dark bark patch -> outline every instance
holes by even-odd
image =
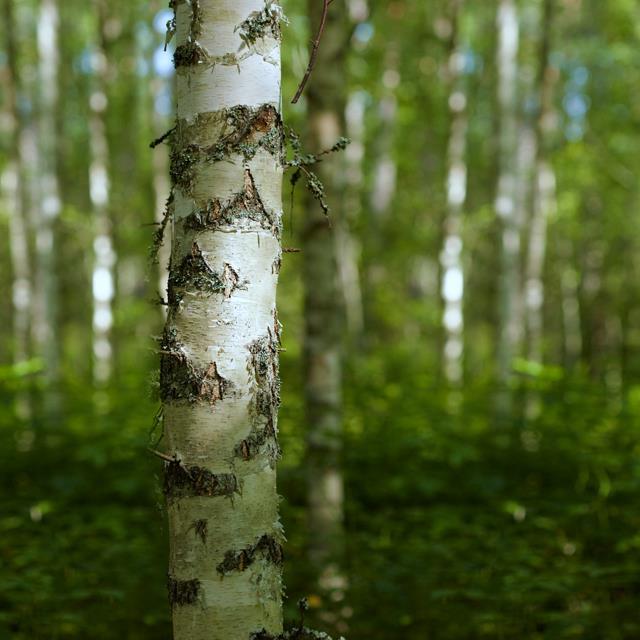
[[[232,550],[226,552],[224,560],[216,567],[218,572],[222,575],[226,575],[232,572],[237,571],[242,572],[252,565],[258,556],[262,556],[268,561],[278,566],[282,566],[283,556],[283,552],[280,543],[272,536],[265,534],[254,544],[244,549],[238,551]]]
[[[191,41],[177,46],[173,58],[175,68],[194,66],[205,63],[209,60],[209,55],[205,49],[198,43],[194,41]]]
[[[186,194],[191,194],[193,189],[193,185],[195,178],[195,166],[200,159],[201,154],[200,147],[196,144],[189,144],[180,149],[173,148],[170,154],[170,175],[173,186],[178,188]]]
[[[215,272],[208,263],[197,243],[194,242],[190,253],[183,258],[177,267],[171,269],[168,282],[168,301],[170,305],[176,306],[182,298],[182,291],[189,289],[211,295],[217,293],[222,293],[226,299],[237,289],[245,287],[247,283],[241,281],[237,271],[225,262],[222,273]]]
[[[274,425],[273,418],[269,417],[265,426],[260,428],[253,428],[248,437],[244,439],[236,446],[234,451],[235,455],[246,461],[253,459],[262,453],[265,453],[269,459],[271,466],[274,467],[276,462],[280,456],[281,451],[277,441],[277,437]]]
[[[194,522],[194,527],[195,535],[200,538],[203,544],[206,543],[208,532],[208,523],[206,519],[201,519]]]
[[[250,371],[253,375],[256,385],[254,400],[256,413],[263,416],[273,419],[280,403],[280,386],[279,373],[278,342],[273,331],[269,328],[268,335],[249,344],[249,350],[251,354]]]
[[[191,0],[190,3],[192,14],[187,42],[176,47],[174,55],[174,64],[175,68],[197,65],[208,61],[209,56],[205,49],[197,42],[202,33],[202,14],[200,4],[200,0]],[[175,17],[172,25],[168,26],[171,34],[168,38],[169,40],[175,32]]]
[[[222,376],[219,372],[215,362],[210,363],[206,368],[200,369],[194,366],[189,360],[182,346],[178,341],[175,328],[166,327],[160,346],[161,359],[160,366],[160,396],[162,401],[169,401],[184,400],[192,402],[208,402],[213,405],[218,401],[224,399],[225,395],[231,387],[231,382]]]
[[[219,199],[208,200],[204,207],[195,210],[183,220],[184,228],[195,231],[212,230],[236,224],[242,220],[246,220],[258,223],[263,228],[271,231],[277,236],[280,231],[278,221],[270,214],[266,210],[257,190],[250,170],[245,168],[243,190],[224,202]]]
[[[172,605],[182,606],[196,603],[199,595],[201,584],[198,579],[186,580],[178,580],[169,575],[168,580],[168,592],[169,600]]]
[[[257,107],[241,105],[218,111],[198,114],[193,122],[179,121],[174,139],[178,146],[172,155],[172,175],[181,179],[181,188],[187,188],[192,180],[193,165],[199,161],[216,162],[228,159],[231,154],[241,154],[246,161],[252,159],[260,148],[264,149],[283,162],[284,131],[279,112],[271,105],[265,104]],[[189,141],[184,147],[180,147],[180,141]],[[211,143],[212,136],[215,141]]]
[[[164,494],[169,499],[196,496],[231,496],[239,491],[238,481],[234,474],[215,474],[203,468],[196,466],[185,466],[179,461],[171,461],[165,466],[164,483]]]

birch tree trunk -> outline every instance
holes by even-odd
[[[468,119],[466,112],[467,99],[464,84],[461,77],[464,63],[463,53],[460,44],[460,17],[464,4],[464,0],[451,0],[451,33],[448,66],[448,78],[450,89],[448,101],[450,120],[450,125],[447,156],[447,168],[446,197],[447,206],[444,228],[443,246],[440,257],[442,274],[441,293],[443,301],[443,324],[445,333],[444,352],[444,370],[447,381],[452,385],[460,385],[463,374],[464,330],[464,272],[462,259],[463,243],[463,212],[467,188],[466,139]]]
[[[555,71],[549,62],[553,5],[553,0],[545,0],[541,25],[542,38],[540,48],[538,83],[540,109],[536,125],[537,151],[534,191],[534,205],[529,236],[526,277],[525,300],[527,319],[527,355],[529,359],[538,362],[542,361],[542,348],[544,289],[543,272],[546,250],[547,221],[555,208],[555,174],[547,156],[550,135],[554,127],[553,90]]]
[[[332,211],[330,220],[309,193],[307,200],[304,239],[304,363],[307,434],[307,474],[309,509],[309,547],[311,563],[319,578],[320,591],[325,594],[333,590],[345,591],[340,571],[343,541],[343,480],[341,468],[342,438],[342,347],[344,324],[338,265],[336,227],[343,223],[343,156],[339,154],[318,164],[317,171],[326,191]],[[345,51],[348,41],[348,21],[344,3],[338,3],[330,9],[315,68],[307,89],[309,139],[308,146],[314,153],[332,147],[344,131],[345,85]],[[310,0],[307,5],[311,32],[317,32],[321,19],[322,2]]]
[[[49,386],[45,400],[49,410],[56,411],[59,400],[56,388],[59,372],[59,361],[57,327],[57,308],[58,285],[55,257],[55,224],[61,210],[60,190],[57,172],[57,128],[59,51],[58,44],[59,12],[56,0],[41,0],[37,29],[40,99],[38,118],[38,142],[41,164],[39,181],[40,199],[36,229],[36,266],[34,294],[33,322],[32,326],[34,339],[38,354],[44,358],[46,380]]]
[[[169,588],[175,640],[248,640],[253,632],[279,633],[282,627],[281,596],[282,529],[279,521],[276,485],[279,329],[275,303],[276,287],[281,256],[280,241],[283,156],[280,106],[280,7],[275,3],[253,0],[174,0],[177,84],[177,120],[171,143],[172,204],[171,209],[172,252],[168,288],[168,314],[161,346],[161,397],[163,402],[166,463],[164,484],[169,522]]]
[[[498,46],[497,57],[499,124],[499,172],[495,208],[501,224],[501,260],[499,326],[497,362],[499,382],[506,386],[511,378],[512,361],[521,337],[519,305],[520,280],[519,273],[520,243],[520,232],[516,202],[516,192],[517,178],[515,169],[517,140],[517,58],[519,34],[518,19],[514,0],[500,0],[497,15]],[[506,393],[500,403],[509,404]]]
[[[109,72],[105,40],[106,7],[103,1],[97,5],[98,48],[94,56],[95,87],[90,96],[90,143],[91,159],[89,176],[90,198],[92,204],[94,217],[94,255],[92,279],[93,303],[93,347],[94,361],[93,374],[96,385],[102,385],[110,379],[112,367],[112,349],[110,333],[113,324],[114,274],[113,270],[116,260],[112,237],[109,210],[110,181],[108,167],[109,151],[106,126],[106,116],[108,105],[107,89]]]
[[[4,0],[3,6],[6,31],[6,48],[8,76],[5,88],[7,110],[6,114],[9,125],[10,147],[8,162],[2,178],[2,184],[7,194],[11,214],[9,225],[11,259],[13,283],[12,288],[13,316],[13,359],[16,364],[29,358],[30,352],[29,332],[30,328],[31,282],[31,268],[29,255],[28,228],[26,217],[28,203],[25,202],[24,170],[21,151],[22,119],[18,107],[18,89],[19,85],[18,66],[18,56],[16,44],[16,26],[12,0]],[[17,411],[23,418],[28,415],[28,403],[26,397],[17,397]]]

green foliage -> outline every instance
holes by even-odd
[[[464,3],[465,81],[468,106],[468,187],[463,234],[465,269],[465,385],[449,390],[441,380],[442,320],[439,286],[449,117],[446,72],[449,1],[368,3],[351,33],[346,95],[362,109],[359,137],[347,151],[345,203],[330,197],[312,169],[348,144],[343,137],[330,149],[315,154],[303,149],[296,131],[305,131],[304,99],[285,114],[291,184],[305,183],[324,211],[330,207],[354,236],[364,304],[364,332],[345,338],[348,371],[344,386],[347,570],[350,587],[342,607],[349,640],[451,640],[512,638],[526,640],[634,640],[640,636],[640,468],[639,461],[640,371],[640,229],[638,214],[640,48],[633,0],[559,2],[552,57],[557,79],[557,132],[548,146],[558,185],[557,209],[549,220],[544,303],[544,361],[514,360],[513,414],[497,418],[493,362],[497,321],[498,230],[493,203],[495,187],[495,3]],[[161,471],[165,462],[146,450],[159,448],[163,416],[156,414],[159,309],[149,304],[158,274],[145,274],[144,256],[154,215],[154,181],[159,174],[147,144],[172,125],[156,105],[171,101],[171,81],[154,77],[152,63],[176,27],[170,19],[167,34],[153,33],[150,24],[161,3],[110,2],[105,44],[110,62],[107,112],[112,232],[117,257],[112,382],[102,387],[92,384],[91,248],[95,233],[89,199],[89,101],[94,90],[95,12],[85,1],[58,2],[62,13],[59,167],[64,207],[56,226],[61,371],[59,412],[47,411],[46,363],[38,356],[13,364],[10,221],[15,212],[5,197],[6,152],[0,160],[3,192],[0,207],[0,286],[6,301],[0,308],[0,481],[3,491],[0,513],[0,637],[18,640],[151,640],[170,637]],[[328,604],[315,591],[306,553],[307,515],[302,335],[304,319],[299,256],[283,254],[279,308],[284,326],[280,392],[263,356],[255,361],[263,380],[255,409],[269,416],[281,393],[278,477],[283,506],[287,628],[302,626],[296,600],[308,595],[304,624],[322,629]],[[229,134],[219,148],[178,149],[173,174],[188,188],[194,153],[222,162],[229,152],[252,158],[259,148],[282,154],[282,135],[277,113],[239,108],[229,111]],[[15,2],[20,37],[21,113],[27,126],[26,151],[37,128],[36,1]],[[226,202],[206,201],[185,223],[197,229],[241,215],[273,228],[248,174],[244,190]],[[284,2],[290,21],[284,40],[284,98],[292,96],[307,63],[308,28],[301,3]],[[196,250],[184,261],[184,275],[206,295],[222,295],[244,285],[240,274],[213,272]],[[535,71],[538,2],[521,2],[523,77]],[[245,51],[277,23],[276,4],[268,3],[239,29]],[[240,442],[236,455],[246,459],[265,446],[278,458],[273,422]],[[214,370],[183,372],[197,396],[217,397],[225,387]],[[302,204],[285,217],[284,245],[297,244],[306,219]],[[373,212],[385,165],[395,167],[396,184],[386,209]],[[190,486],[176,466],[179,490],[214,491],[213,478],[195,475]],[[36,206],[38,165],[28,166],[28,205]],[[170,585],[170,597],[189,600],[197,585]],[[520,117],[530,120],[536,99],[522,99]],[[573,304],[579,322],[575,335],[566,326]],[[228,563],[243,562],[258,549],[241,550]],[[263,540],[262,548],[279,560],[279,549]],[[4,127],[0,133],[3,153],[9,145]],[[540,411],[526,412],[533,396]],[[185,283],[172,281],[177,296]],[[224,491],[236,489],[229,477]]]

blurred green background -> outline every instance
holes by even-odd
[[[440,257],[447,204],[446,179],[450,116],[447,72],[451,27],[447,0],[350,0],[344,88],[351,144],[341,161],[348,165],[346,195],[329,205],[345,214],[353,241],[360,305],[349,293],[346,306],[363,318],[345,330],[344,420],[345,534],[349,588],[342,610],[350,640],[565,639],[618,640],[640,638],[640,279],[640,154],[640,7],[635,0],[557,0],[551,30],[555,126],[545,143],[556,181],[557,204],[548,219],[541,359],[516,352],[508,379],[501,378],[494,361],[499,334],[500,226],[493,207],[498,170],[496,80],[496,2],[470,2],[462,9],[459,46],[468,117],[467,152],[468,193],[464,207],[464,349],[462,382],[453,385],[444,374]],[[5,16],[0,57],[2,80],[0,242],[0,485],[0,639],[161,639],[171,637],[166,590],[166,530],[160,486],[161,462],[145,449],[157,440],[157,337],[164,321],[157,299],[158,270],[148,259],[158,207],[168,195],[165,146],[150,151],[148,143],[171,126],[173,104],[171,51],[163,52],[168,9],[155,1],[58,2],[59,101],[48,122],[42,56],[47,53],[46,2],[3,0]],[[285,255],[278,294],[283,326],[280,489],[286,533],[286,618],[296,620],[296,599],[310,596],[309,620],[322,627],[322,607],[306,562],[301,254]],[[18,349],[20,284],[16,280],[12,153],[16,119],[20,122],[21,198],[33,300],[38,300],[39,279],[54,274],[54,314],[43,317],[59,363],[31,330],[24,353]],[[96,193],[91,194],[90,167],[95,164],[96,113],[103,117],[113,255],[109,354],[96,349],[92,288],[95,294]],[[517,126],[535,125],[542,1],[522,0],[516,6],[520,29]],[[307,63],[309,32],[304,3],[287,0],[283,39],[285,120],[298,131],[305,131],[305,103],[288,105]],[[51,263],[39,272],[37,231],[41,214],[48,153],[53,157],[61,207],[52,224],[55,249]],[[284,246],[298,246],[306,206],[302,187],[291,198],[285,182]],[[56,142],[47,149],[43,127],[53,122]],[[110,376],[95,376],[100,359],[108,361]],[[507,411],[497,409],[506,393],[511,400]],[[532,232],[524,224],[523,247]],[[12,112],[11,82],[17,95]]]

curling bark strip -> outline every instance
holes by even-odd
[[[177,122],[170,136],[172,192],[168,224],[172,237],[167,321],[160,349],[162,357],[160,385],[164,416],[165,450],[175,461],[166,463],[165,487],[170,535],[169,587],[175,640],[246,640],[263,628],[275,636],[282,631],[280,545],[282,541],[276,484],[279,331],[275,303],[282,209],[283,134],[280,116],[280,10],[277,3],[260,0],[174,0],[175,16],[169,35],[176,38]]]

